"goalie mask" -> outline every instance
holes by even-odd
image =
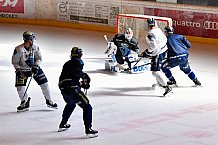
[[[125,38],[129,41],[132,39],[133,35],[133,30],[131,28],[127,28],[125,32]]]
[[[26,41],[31,40],[33,42],[35,40],[36,40],[35,34],[33,32],[29,31],[25,31],[23,34],[23,40]]]
[[[174,32],[174,31],[173,27],[169,26],[166,26],[164,29],[164,31],[166,34],[167,35],[173,34]]]
[[[83,54],[83,52],[82,48],[77,47],[73,47],[71,50],[71,56],[69,57],[74,58],[81,58]]]

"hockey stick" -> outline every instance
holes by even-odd
[[[84,89],[84,94],[87,95],[87,89]]]
[[[134,68],[142,58],[143,57],[139,58],[137,62],[136,63],[132,68]]]
[[[23,96],[21,102],[23,100],[25,96],[30,84],[33,77],[33,76],[32,74],[29,82],[27,86]]]
[[[107,35],[104,35],[104,37],[107,43],[108,43]]]
[[[107,54],[110,50],[111,47],[109,47],[109,49],[108,47],[104,53],[105,54]],[[104,35],[104,38],[108,45],[108,40],[107,35]]]

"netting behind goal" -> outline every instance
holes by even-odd
[[[148,31],[147,23],[147,19],[152,18],[154,18],[156,21],[157,26],[163,30],[165,26],[172,26],[172,20],[171,18],[163,17],[152,16],[146,15],[128,14],[119,14],[118,16],[117,14],[116,28],[116,32],[118,33],[122,33],[126,30],[125,29],[129,27],[133,29],[134,35],[137,39],[139,43],[139,45],[140,51],[144,51],[146,48],[147,47],[145,39],[146,36]]]

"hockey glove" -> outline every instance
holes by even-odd
[[[140,54],[138,54],[139,57],[150,58],[151,58],[150,53],[149,54],[148,49],[145,50],[145,51]]]
[[[107,42],[107,51],[106,49],[105,54],[108,54],[112,47],[113,47],[114,43],[115,42]]]
[[[139,57],[143,57],[143,53],[139,53],[138,56]]]
[[[15,75],[22,77],[20,78],[26,79],[27,77],[24,73],[19,67],[18,69],[16,69],[15,73],[17,74]]]
[[[88,89],[90,88],[90,84],[87,84],[83,81],[81,81],[80,84],[81,88]]]
[[[89,89],[90,88],[90,84],[91,80],[87,73],[84,73],[84,75],[81,82],[81,87],[85,89]]]
[[[91,81],[91,80],[88,74],[86,73],[85,72],[83,77],[84,78],[82,78],[85,83],[89,84]]]
[[[37,75],[39,68],[39,66],[37,65],[33,65],[32,68],[32,73],[34,76]]]

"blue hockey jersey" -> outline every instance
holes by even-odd
[[[185,55],[185,54],[188,55],[188,49],[191,48],[191,43],[187,40],[185,36],[178,34],[172,34],[168,36],[167,39],[168,39],[167,41],[168,51],[167,56],[168,58],[173,57],[177,57]]]

